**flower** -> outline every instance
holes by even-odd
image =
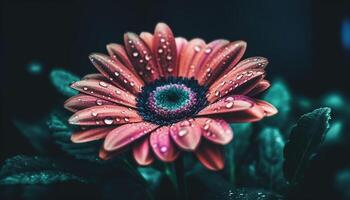
[[[100,73],[86,75],[81,81],[74,83],[70,86],[81,93],[72,97],[65,102],[65,108],[76,113],[69,118],[69,124],[78,125],[83,128],[72,134],[71,141],[81,143],[103,139],[103,145],[99,153],[100,158],[108,159],[130,146],[134,157],[138,165],[150,165],[156,157],[165,162],[172,162],[180,155],[181,151],[188,151],[193,152],[200,162],[207,168],[213,170],[221,170],[224,166],[224,159],[222,146],[228,144],[233,138],[233,132],[228,123],[235,122],[253,122],[277,113],[276,109],[267,102],[253,98],[257,94],[265,90],[271,85],[264,79],[265,73],[264,69],[268,62],[264,57],[253,57],[240,61],[246,49],[246,43],[242,41],[231,42],[221,39],[206,43],[201,39],[196,38],[189,41],[180,37],[174,38],[172,31],[165,23],[158,23],[153,35],[147,32],[143,32],[139,35],[127,32],[124,36],[124,46],[117,44],[111,44],[107,45],[109,56],[98,53],[94,53],[89,56],[90,60]]]

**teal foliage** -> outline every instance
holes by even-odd
[[[61,69],[54,69],[56,70],[52,70],[50,74],[50,78],[52,83],[56,88],[59,92],[65,96],[72,96],[78,94],[78,92],[70,87],[71,84],[79,80],[80,78],[77,76],[65,70]]]
[[[290,92],[289,89],[284,81],[280,79],[278,79],[273,82],[271,87],[266,93],[263,98],[265,100],[275,106],[278,110],[278,114],[269,118],[264,120],[265,122],[266,123],[272,126],[282,127],[286,125],[288,120],[288,117],[290,113],[292,104],[291,106],[292,97]]]
[[[284,175],[287,180],[293,185],[299,183],[304,176],[304,171],[307,166],[311,156],[318,152],[317,150],[321,143],[322,143],[329,125],[330,116],[331,108],[320,108],[313,111],[302,116],[301,117],[293,128],[289,136],[289,140],[285,146],[284,151]]]
[[[278,128],[266,127],[258,134],[257,139],[258,149],[257,168],[258,172],[257,172],[260,176],[265,186],[270,189],[274,189],[279,188],[284,186],[286,182],[284,180],[282,167],[284,158],[283,157],[283,150],[285,143],[281,134]]]
[[[22,156],[20,155],[6,160],[0,171],[0,184],[8,185],[17,184],[51,184],[55,183],[71,181],[75,181],[85,183],[89,181],[77,175],[72,174],[63,169],[61,165],[57,163],[53,160],[45,157],[35,156],[36,157]]]

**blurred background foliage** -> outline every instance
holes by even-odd
[[[350,132],[349,80],[347,71],[350,64],[350,5],[348,1],[303,0],[271,1],[201,1],[201,3],[184,1],[105,1],[101,3],[94,1],[31,1],[1,1],[1,101],[0,162],[2,167],[0,173],[0,199],[60,199],[64,198],[135,199],[174,199],[173,178],[163,171],[170,168],[159,163],[147,168],[137,167],[128,153],[108,162],[99,160],[96,154],[99,144],[95,142],[84,144],[72,144],[69,139],[72,129],[66,122],[69,113],[62,109],[63,101],[76,93],[67,86],[94,69],[87,59],[87,55],[92,52],[106,52],[105,45],[111,42],[121,43],[123,33],[127,31],[151,31],[159,20],[169,24],[176,34],[188,38],[201,37],[207,41],[217,38],[233,40],[242,39],[248,42],[248,49],[245,57],[259,55],[269,58],[268,78],[272,83],[271,88],[259,97],[267,100],[278,108],[280,114],[257,123],[231,124],[236,138],[226,148],[226,163],[224,171],[217,173],[206,171],[189,155],[185,155],[186,175],[191,199],[350,199]]]

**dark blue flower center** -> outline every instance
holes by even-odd
[[[142,88],[142,90],[137,99],[137,104],[138,110],[143,119],[150,122],[161,125],[168,125],[193,116],[203,108],[207,103],[206,95],[207,88],[199,85],[195,79],[191,78],[191,79],[179,77],[170,77],[166,78],[162,78],[155,81]]]

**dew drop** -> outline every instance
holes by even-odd
[[[230,102],[226,104],[226,108],[230,109],[231,108],[233,107],[234,103],[232,102]]]
[[[201,50],[200,46],[195,46],[194,49],[197,53],[198,52]]]
[[[133,57],[137,57],[139,55],[138,52],[134,52],[132,53]]]
[[[243,74],[241,74],[237,76],[236,79],[238,80],[242,78],[243,76]]]
[[[148,62],[151,58],[151,56],[147,54],[146,56],[145,54],[145,58]]]
[[[162,146],[161,148],[160,146],[160,152],[164,153],[167,152],[168,148],[166,146]]]
[[[181,138],[182,137],[186,135],[187,133],[188,135],[188,130],[186,129],[181,129],[178,134]]]
[[[129,118],[125,117],[124,120],[124,121],[129,122],[130,121]]]
[[[203,129],[207,131],[208,129],[209,131],[210,125],[211,124],[205,124],[203,128]]]
[[[218,96],[216,97],[220,96],[220,91],[216,91],[215,94],[215,96]]]
[[[162,38],[160,40],[162,43],[166,41],[164,40],[166,39]]]
[[[142,59],[140,59],[139,62],[142,63],[145,61]]]
[[[213,50],[210,48],[206,48],[205,51],[206,54],[208,54]]]
[[[109,118],[105,118],[104,121],[105,124],[110,125],[113,123],[113,119]]]
[[[170,67],[166,70],[169,72],[173,72],[173,68]]]
[[[117,77],[120,75],[119,72],[114,72],[114,75]]]
[[[130,82],[130,86],[132,86],[132,87],[136,84],[134,82]]]
[[[89,89],[86,87],[84,87],[83,90],[86,91]]]
[[[108,87],[107,83],[106,83],[102,81],[101,82],[100,80],[99,85],[103,87]]]
[[[120,95],[122,93],[118,90],[116,90],[116,94]]]
[[[91,115],[95,117],[99,114],[98,113],[92,112]]]
[[[228,102],[230,102],[234,100],[234,98],[232,97],[227,97],[226,100]]]
[[[163,53],[163,49],[159,48],[161,49],[158,49],[158,53],[161,53],[159,54]]]
[[[165,58],[168,60],[172,60],[172,56],[170,55],[169,55]]]
[[[98,105],[102,105],[103,104],[102,100],[96,100],[96,104]]]

